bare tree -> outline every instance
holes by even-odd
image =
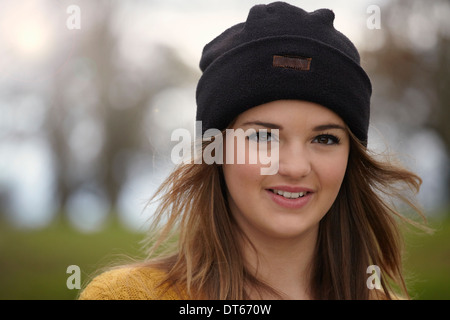
[[[48,121],[49,137],[57,164],[57,188],[63,213],[69,198],[79,188],[86,184],[93,184],[105,194],[113,210],[119,196],[120,190],[127,176],[127,158],[122,156],[124,152],[138,152],[146,149],[142,120],[152,98],[159,92],[165,89],[192,82],[197,73],[180,60],[173,49],[156,44],[152,50],[148,50],[148,69],[136,70],[121,61],[117,52],[118,36],[112,32],[113,17],[118,9],[115,2],[99,2],[94,5],[98,16],[80,38],[72,58],[72,65],[54,76],[52,96],[48,98],[52,107]],[[99,129],[92,132],[100,137],[85,135],[81,144],[72,145],[71,140],[77,126],[84,121],[91,121]],[[83,163],[80,159],[94,141],[101,141],[97,153]],[[84,6],[83,11],[89,10],[89,1]],[[158,52],[158,60],[151,55]]]
[[[450,26],[448,18],[450,11],[450,2],[445,0],[428,1],[412,0],[394,0],[389,2],[381,9],[382,17],[382,26],[378,33],[378,40],[382,43],[374,49],[363,52],[362,56],[374,80],[377,97],[383,98],[374,101],[376,117],[398,119],[398,124],[410,130],[416,130],[422,128],[428,128],[437,133],[444,143],[447,155],[450,155],[450,127],[448,123],[450,119],[450,67]],[[447,193],[450,186],[450,176],[447,171]],[[368,36],[374,36],[374,31],[368,31]]]

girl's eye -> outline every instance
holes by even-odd
[[[333,135],[328,134],[324,134],[316,137],[313,141],[313,142],[326,145],[332,145],[339,144],[340,140],[339,138]]]
[[[274,135],[273,136],[271,132],[268,132],[264,130],[261,130],[247,136],[247,139],[250,140],[257,142],[269,142],[276,141],[276,139]]]

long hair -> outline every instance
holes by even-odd
[[[399,224],[400,220],[415,223],[401,214],[389,199],[400,200],[425,219],[421,209],[403,193],[409,189],[413,194],[419,191],[421,180],[417,175],[388,161],[377,160],[349,131],[350,141],[349,161],[341,188],[335,202],[320,223],[315,255],[311,265],[312,275],[309,289],[313,299],[391,299],[397,296],[393,290],[401,290],[404,297],[408,297],[405,283],[402,273],[402,239]],[[278,293],[256,277],[246,267],[238,239],[245,236],[240,231],[229,210],[223,174],[219,164],[193,163],[179,165],[159,188],[153,199],[160,202],[148,237],[149,253],[145,265],[157,267],[166,271],[167,276],[162,283],[174,288],[184,288],[191,299],[248,299],[248,288]],[[368,275],[367,268],[373,264],[382,271],[379,279],[382,289],[370,290],[367,284]]]
[[[405,223],[427,231],[431,230],[414,220],[403,215],[397,207],[403,203],[402,212],[413,209],[425,222],[426,218],[420,207],[413,199],[418,192],[422,181],[420,177],[400,165],[389,160],[387,154],[382,161],[368,151],[348,129],[350,138],[350,152],[346,173],[338,196],[327,214],[321,221],[313,271],[312,292],[317,299],[386,299],[409,298],[402,268],[402,255],[404,248],[401,225]],[[369,266],[376,266],[381,273],[376,275],[381,290],[370,290],[367,283]]]

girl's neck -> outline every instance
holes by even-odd
[[[311,266],[313,259],[316,245],[317,235],[317,230],[312,230],[296,239],[269,239],[262,239],[256,236],[251,237],[245,242],[244,249],[244,259],[246,260],[249,270],[253,272],[256,278],[262,281],[280,293],[284,299],[309,299],[310,297],[308,290],[310,286],[311,272]],[[252,298],[261,299],[273,299],[276,297],[270,296],[265,296],[261,292],[259,297],[255,290],[251,290],[249,294]]]

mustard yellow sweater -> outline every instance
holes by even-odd
[[[157,269],[146,267],[123,267],[105,272],[94,278],[82,292],[79,298],[81,300],[171,300],[188,299],[184,290],[177,291],[166,286],[157,286],[166,274]]]

